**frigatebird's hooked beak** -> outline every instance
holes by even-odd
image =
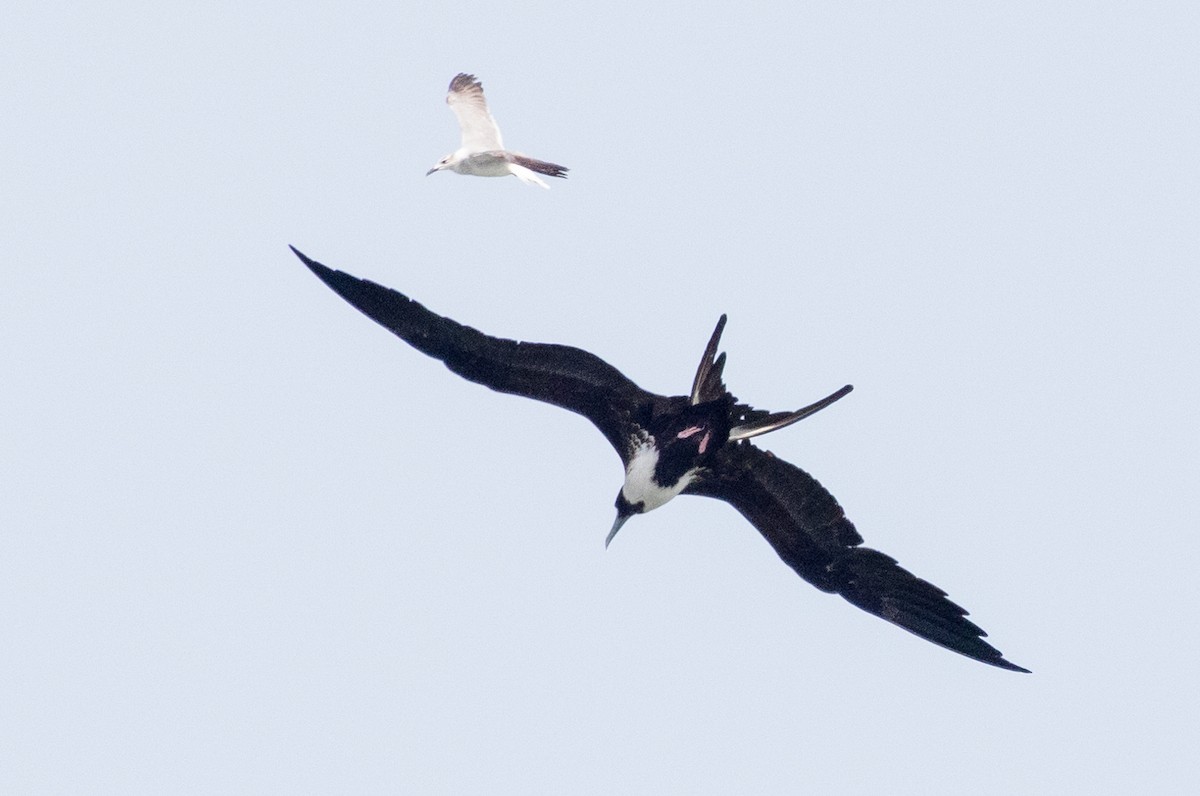
[[[605,540],[606,550],[615,536],[629,518],[645,510],[642,501],[635,504],[629,502],[624,495],[623,487],[615,500],[616,518]]]
[[[633,515],[631,514],[621,514],[619,512],[605,540],[605,546],[606,550],[611,542],[625,522]]]

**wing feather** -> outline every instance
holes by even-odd
[[[451,80],[446,101],[457,118],[461,131],[461,147],[471,152],[478,152],[492,150],[504,150],[499,129],[488,108],[481,83],[474,75],[461,73]]]
[[[549,403],[587,417],[605,436],[624,460],[629,455],[625,447],[633,418],[656,399],[615,368],[590,352],[564,345],[533,343],[493,337],[434,313],[399,292],[327,267],[293,248],[294,252],[319,278],[353,306],[425,354],[442,361],[452,371],[469,380],[492,389]]]
[[[688,486],[685,492],[719,499],[731,504],[758,529],[785,562],[809,583],[824,591],[838,593],[854,605],[948,649],[993,666],[1021,672],[1029,671],[1004,659],[1001,652],[982,639],[987,633],[966,618],[968,612],[948,599],[944,591],[899,566],[896,560],[878,551],[860,546],[863,540],[834,497],[806,472],[745,441],[719,450],[715,463]]]

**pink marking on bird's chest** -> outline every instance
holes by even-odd
[[[711,431],[705,427],[697,425],[698,426],[691,426],[681,431],[677,435],[677,439],[686,439],[704,430],[704,435],[700,441],[698,453],[702,454],[705,453],[709,442],[711,438]]]

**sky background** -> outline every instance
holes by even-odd
[[[0,13],[0,275],[0,791],[8,793],[1066,793],[1194,792],[1198,775],[1200,387],[1200,13],[1194,3],[608,4],[213,3],[194,8],[148,3],[7,5]],[[772,410],[797,408],[852,382],[853,395],[761,444],[813,474],[838,498],[869,544],[950,593],[1029,676],[983,666],[922,641],[802,582],[731,507],[690,497],[632,521],[604,551],[622,466],[585,419],[466,383],[363,318],[305,270],[287,244],[329,265],[384,283],[489,334],[586,347],[655,392],[684,393],[718,315],[728,312],[726,379],[739,398]],[[459,142],[444,90],[459,70],[480,76],[508,146],[572,168],[548,193],[513,180],[423,173]]]

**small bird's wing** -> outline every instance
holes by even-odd
[[[713,497],[731,504],[761,532],[783,560],[807,581],[823,591],[838,593],[851,603],[943,647],[988,664],[1013,671],[1029,671],[1005,660],[1000,652],[982,639],[987,633],[965,618],[968,612],[948,599],[941,589],[901,568],[895,560],[880,552],[860,546],[863,540],[834,497],[806,472],[746,442],[728,445],[716,453],[716,461],[685,489],[685,493]]]
[[[324,266],[292,247],[293,251],[318,277],[354,307],[425,354],[442,361],[452,371],[469,380],[498,391],[550,403],[587,417],[605,436],[625,462],[629,455],[626,444],[633,427],[633,418],[658,399],[635,384],[615,368],[587,351],[564,345],[533,343],[493,337],[434,313],[417,302],[396,291]]]
[[[460,73],[451,81],[446,101],[457,118],[462,132],[461,147],[471,152],[503,149],[500,131],[488,108],[481,83],[472,74]]]

